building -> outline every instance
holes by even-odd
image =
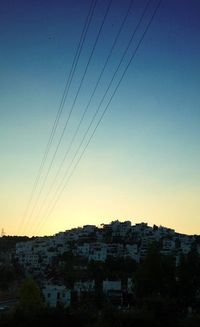
[[[112,281],[108,280],[104,280],[103,283],[103,291],[104,295],[108,298],[111,303],[115,305],[121,306],[123,302],[123,298],[122,287],[121,280]]]
[[[46,303],[48,307],[54,308],[60,306],[64,307],[65,308],[71,305],[71,290],[67,289],[64,285],[59,285],[47,284],[43,287],[42,291],[45,299],[45,303]]]

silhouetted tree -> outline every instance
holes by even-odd
[[[161,256],[158,245],[156,244],[152,244],[149,249],[145,259],[144,260],[139,266],[137,271],[135,275],[136,283],[136,288],[137,296],[141,297],[155,293],[160,293],[161,290],[163,285],[163,276],[162,263]]]
[[[44,306],[44,304],[40,289],[37,284],[32,278],[29,278],[25,280],[21,287],[20,292],[20,308],[24,311],[28,313],[37,311],[43,308]]]

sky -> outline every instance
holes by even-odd
[[[110,0],[97,0],[94,10],[55,134],[37,184],[35,184],[66,84],[87,15],[92,2],[88,0],[65,1],[35,0],[1,0],[0,5],[0,147],[1,153],[0,168],[0,226],[7,235],[51,235],[64,230],[87,224],[99,225],[118,219],[122,221],[129,220],[133,223],[146,222],[150,225],[164,225],[186,234],[200,234],[200,176],[199,172],[200,162],[200,95],[199,90],[200,78],[200,3],[196,0],[166,0],[162,2],[147,32],[112,99],[103,118],[79,162],[72,160],[96,110],[100,106],[95,122],[97,122],[108,103],[145,29],[158,1],[152,0],[119,69],[114,76],[116,69],[148,1],[134,0],[125,23],[109,59],[77,135],[69,151],[69,146],[81,118],[130,4],[130,0],[112,0],[106,18],[92,55],[92,50]],[[53,163],[52,159],[67,119],[68,123]],[[101,100],[113,76],[113,82],[103,102]],[[67,150],[68,152],[59,174],[57,172]],[[83,143],[83,149],[92,132],[92,128]],[[78,95],[76,94],[83,78]]]

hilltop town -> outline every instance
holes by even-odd
[[[117,220],[107,224],[102,224],[100,228],[93,225],[87,225],[58,233],[53,236],[38,237],[30,238],[25,237],[22,241],[16,242],[15,247],[1,251],[1,264],[14,265],[24,277],[31,276],[38,284],[40,288],[47,306],[52,307],[62,306],[67,307],[75,303],[79,303],[87,297],[93,298],[98,290],[98,297],[99,292],[108,300],[112,303],[120,306],[133,304],[136,294],[136,282],[134,276],[137,267],[142,265],[148,254],[149,249],[155,248],[162,258],[171,258],[173,263],[174,269],[178,269],[181,264],[183,258],[186,257],[194,250],[200,256],[200,238],[196,235],[191,236],[178,233],[172,229],[161,226],[155,226],[151,227],[146,223],[140,223],[132,225],[130,221],[121,222]],[[177,274],[175,277],[178,280]]]
[[[129,258],[139,263],[145,258],[149,245],[156,241],[159,245],[160,253],[164,255],[174,255],[178,267],[181,256],[187,254],[191,251],[192,247],[196,245],[197,252],[200,254],[200,243],[198,243],[199,237],[194,235],[192,236],[176,233],[175,230],[161,226],[155,226],[151,227],[146,223],[140,223],[132,225],[130,221],[121,222],[117,220],[107,224],[102,224],[101,229],[93,225],[87,225],[58,233],[53,236],[47,237],[38,237],[27,242],[20,242],[16,244],[16,250],[15,257],[20,265],[26,273],[29,273],[39,277],[46,277],[46,272],[56,258],[60,258],[59,265],[62,261],[62,255],[70,252],[76,257],[80,257],[84,258],[86,262],[105,262],[107,258]]]

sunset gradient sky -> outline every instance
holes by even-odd
[[[24,215],[59,105],[84,23],[90,4],[90,0],[41,0],[1,0],[0,5],[0,111],[1,115],[0,132],[1,165],[0,174],[0,225],[8,235],[47,235],[85,224],[97,224],[106,223],[116,219],[168,226],[180,232],[191,234],[200,234],[200,90],[200,2],[196,0],[163,0],[161,5],[149,30],[136,56],[128,70],[106,114],[95,135],[51,214],[46,219],[46,213],[53,200],[56,186],[50,194],[41,212],[38,211],[45,198],[53,178],[66,150],[110,49],[112,43],[130,2],[129,0],[113,0],[101,34],[59,151],[35,211],[30,216],[31,204],[28,215]],[[144,8],[146,1],[135,0],[131,11],[101,82],[87,113],[78,136],[63,168],[63,174],[101,98],[135,26]],[[59,136],[74,99],[79,83],[109,0],[98,0],[93,17],[64,109],[54,142],[45,167],[47,167]],[[152,0],[145,22],[158,1]],[[64,179],[61,174],[57,184]]]

